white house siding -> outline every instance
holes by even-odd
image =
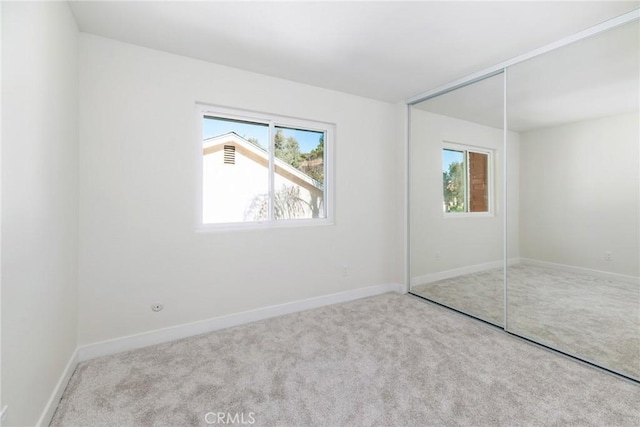
[[[268,169],[256,162],[236,152],[235,164],[224,164],[223,149],[203,156],[203,223],[240,222],[245,221],[245,214],[250,206],[253,199],[260,195],[268,193]]]
[[[266,165],[266,159],[253,159],[244,155],[242,147],[234,143],[221,144],[236,146],[235,159],[235,164],[224,164],[224,149],[219,149],[203,156],[203,223],[217,223],[240,222],[256,219],[250,208],[256,198],[264,197],[268,192],[268,169]],[[274,189],[277,194],[284,187],[299,187],[299,196],[305,203],[304,210],[298,218],[313,218],[313,213],[306,204],[318,203],[322,198],[322,191],[311,185],[300,185],[291,174],[283,170],[283,166],[277,161],[274,185]]]

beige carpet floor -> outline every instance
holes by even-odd
[[[530,265],[521,264],[507,268],[508,291],[508,330],[515,333],[629,376],[640,379],[640,285],[625,282]],[[503,325],[503,269],[495,269],[413,287],[413,292],[499,325]]]
[[[245,414],[244,422],[258,426],[640,426],[640,386],[529,344],[481,322],[406,295],[388,294],[275,318],[160,345],[83,362],[76,369],[54,417],[51,426],[204,426],[206,413]]]

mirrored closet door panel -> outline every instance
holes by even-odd
[[[502,73],[410,106],[409,165],[409,220],[410,284],[412,293],[497,325],[504,325],[503,212],[503,129],[504,81]]]
[[[511,244],[507,275],[507,330],[514,333],[636,379],[640,379],[640,125],[639,117],[640,93],[640,34],[637,20],[510,67],[507,71],[507,113],[509,133],[518,137],[508,142],[509,168],[516,178],[508,183],[508,211],[518,219],[509,225],[509,233],[518,233],[518,240],[510,239]]]

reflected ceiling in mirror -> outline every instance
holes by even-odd
[[[421,102],[413,106],[418,109],[479,124],[496,128],[503,128],[503,97],[504,83],[501,73],[500,75],[487,78]]]
[[[513,131],[522,132],[559,125],[638,111],[639,107],[640,53],[640,23],[636,21],[600,34],[574,43],[509,68],[508,73],[508,128]]]
[[[640,25],[637,21],[577,42],[508,68],[508,129],[517,132],[522,132],[569,123],[631,112],[639,111],[640,62],[637,55],[640,50]],[[503,100],[496,97],[495,93],[502,93],[502,80],[489,78],[417,104],[415,108],[497,128],[503,127]]]

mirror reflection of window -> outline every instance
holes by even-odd
[[[489,154],[468,150],[462,150],[443,148],[443,209],[445,213],[472,213],[476,212],[485,213],[489,212]]]
[[[411,105],[409,121],[409,269],[411,293],[500,326],[504,326],[504,248],[506,212],[504,208],[505,181],[517,182],[517,169],[511,168],[507,173],[501,166],[505,157],[517,161],[517,157],[505,152],[504,113],[504,74],[497,74]],[[517,223],[516,209],[509,211],[511,225]],[[510,245],[516,247],[518,233],[513,233]],[[506,141],[517,140],[517,135],[509,132]]]
[[[465,156],[463,151],[459,151],[447,149],[443,149],[443,198],[444,196],[443,206],[445,212],[466,212],[466,175]]]

